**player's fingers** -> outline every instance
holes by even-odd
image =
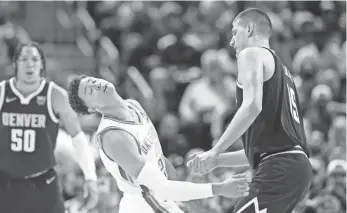
[[[189,155],[188,158],[191,159],[196,158],[196,156],[202,153],[202,151],[198,151],[200,152],[195,152]]]
[[[205,174],[209,172],[208,168],[208,164],[204,163],[201,163],[201,167],[200,168],[203,174]]]
[[[200,167],[198,163],[195,165],[195,170],[196,174],[202,175],[203,173],[203,172]]]
[[[197,163],[196,159],[192,159],[194,160],[190,160],[189,163],[189,170],[194,174],[199,174],[199,172],[197,168]]]
[[[190,170],[193,166],[193,160],[189,160],[186,165]]]
[[[237,190],[237,194],[239,194],[239,196],[243,196],[243,194],[249,194],[249,190],[243,190],[239,189],[241,190]]]
[[[245,174],[240,174],[232,176],[233,179],[239,179],[244,180],[246,177],[247,181],[247,182],[251,182],[252,178],[251,180],[251,177],[249,177]]]
[[[245,192],[249,191],[249,187],[248,184],[242,184],[237,186],[237,190],[240,192]]]
[[[249,181],[249,179],[247,178],[237,178],[239,179],[235,179],[232,181],[236,184],[242,184],[250,182]]]
[[[247,177],[245,173],[240,173],[242,174],[238,174],[231,176],[235,179],[239,178],[243,178]]]
[[[187,166],[191,172],[195,172],[196,168],[196,162],[195,158],[193,159],[189,161],[188,160]]]

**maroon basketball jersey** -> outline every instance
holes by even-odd
[[[55,165],[54,152],[59,125],[59,120],[54,113],[52,107],[52,88],[54,83],[42,80],[40,87],[28,96],[24,97],[14,86],[14,78],[0,83],[0,108],[1,112],[0,133],[0,170],[10,175],[10,176],[19,178],[37,173],[54,166]]]
[[[298,145],[302,147],[307,154],[308,154],[302,116],[295,85],[291,76],[288,70],[277,56],[272,51],[268,49],[273,56],[275,61],[275,70],[273,76],[263,84],[263,92],[262,111],[242,137],[246,154],[251,165],[255,169],[258,165],[260,160],[260,156],[265,153],[273,153],[288,149]],[[242,85],[237,81],[237,108],[241,106],[243,98],[243,92]]]

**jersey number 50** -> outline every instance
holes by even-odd
[[[15,152],[22,152],[20,151],[29,152],[34,152],[35,150],[36,133],[35,130],[29,129],[24,130],[22,129],[12,129],[11,132],[11,150]]]
[[[295,93],[293,89],[287,84],[289,98],[290,104],[290,108],[291,114],[294,120],[298,123],[300,123],[299,115],[298,114],[298,110],[296,102]]]

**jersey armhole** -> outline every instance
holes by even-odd
[[[47,106],[49,115],[52,121],[56,123],[59,123],[59,119],[54,112],[52,104],[52,99],[53,101],[52,97],[53,87],[56,88],[58,87],[56,87],[54,82],[50,82],[48,87],[47,96]]]
[[[105,155],[107,158],[113,162],[115,162],[112,158],[108,156],[104,149],[102,145],[102,138],[103,134],[107,133],[108,131],[117,130],[126,132],[128,134],[134,138],[136,142],[138,149],[140,155],[142,153],[140,144],[137,140],[135,136],[131,133],[123,129],[115,127],[106,127],[98,133],[96,135],[97,144],[102,151]]]
[[[2,110],[3,103],[5,98],[5,89],[6,81],[1,81],[0,84],[0,110]]]
[[[261,47],[269,51],[272,56],[272,57],[274,61],[274,69],[273,73],[271,77],[265,81],[262,82],[264,83],[268,81],[273,78],[273,77],[276,73],[277,63],[277,57],[275,53],[274,53],[272,49],[265,47]]]
[[[137,144],[139,151],[140,155],[141,153],[141,148],[139,143],[134,136],[134,135],[127,131],[120,128],[112,127],[107,127],[98,133],[97,133],[95,137],[97,144],[102,151],[102,154],[106,156],[110,161],[116,163],[111,157],[107,155],[107,154],[104,150],[101,139],[102,135],[107,132],[113,130],[118,130],[123,131],[131,135],[135,140]],[[135,186],[137,186],[135,183],[135,182],[131,176],[126,173],[122,167],[117,164],[118,166],[119,172],[124,181],[126,181],[131,184]]]

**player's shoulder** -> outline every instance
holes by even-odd
[[[126,99],[125,101],[130,104],[137,106],[137,107],[141,107],[141,104],[137,101],[133,99]]]
[[[100,123],[97,131],[96,136],[99,140],[99,142],[104,141],[117,141],[121,142],[124,141],[128,141],[132,139],[132,137],[130,133],[123,129],[118,128],[112,125],[112,124],[113,123],[108,121],[110,120],[102,119]]]
[[[62,87],[58,85],[58,84],[53,81],[47,81],[47,83],[49,86],[49,90],[51,90],[52,96],[52,97],[56,98],[57,96],[58,98],[64,96],[62,97],[67,97],[68,95],[67,90]]]
[[[4,87],[9,81],[10,80],[4,80],[0,81],[0,89]]]
[[[65,89],[54,82],[52,81],[48,81],[50,82],[46,82],[49,84],[48,89],[48,95],[50,100],[51,100],[54,111],[66,111],[68,104],[69,106],[68,99],[68,94],[66,90]]]
[[[10,80],[9,78],[8,80],[4,80],[0,81],[0,91],[1,93],[5,91],[5,87],[7,83],[8,84]]]
[[[126,102],[131,105],[131,106],[136,108],[136,109],[140,111],[145,112],[144,108],[143,108],[139,102],[133,99],[126,99]]]
[[[238,54],[238,58],[242,57],[247,58],[252,58],[256,57],[262,59],[260,58],[265,58],[267,56],[271,56],[270,50],[263,47],[253,46],[255,47],[248,47],[244,49]]]

